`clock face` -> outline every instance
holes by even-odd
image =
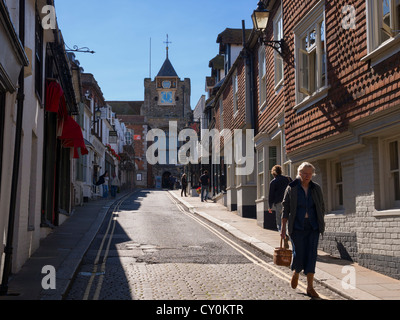
[[[173,102],[172,97],[172,92],[170,91],[162,91],[161,94],[161,103],[171,103]]]
[[[171,81],[163,81],[162,83],[162,87],[167,89],[171,88]]]

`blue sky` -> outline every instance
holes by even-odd
[[[169,34],[169,58],[180,78],[190,78],[192,87],[191,98],[191,106],[193,110],[201,95],[205,93],[205,77],[210,75],[209,61],[218,53],[219,48],[216,42],[218,34],[227,28],[241,28],[243,19],[247,28],[252,28],[251,15],[259,0],[172,0],[168,1],[154,0],[120,0],[116,1],[96,0],[55,0],[56,13],[59,27],[68,46],[88,47],[96,52],[95,54],[77,53],[76,56],[85,72],[93,74],[100,86],[106,100],[144,100],[144,78],[150,77],[150,37],[151,39],[151,76],[154,80],[165,59],[166,35]]]

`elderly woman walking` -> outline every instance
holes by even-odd
[[[283,203],[281,238],[285,238],[286,223],[288,226],[288,231],[292,243],[293,257],[291,267],[293,273],[291,285],[294,290],[297,286],[299,277],[299,273],[303,270],[307,277],[307,295],[313,298],[319,297],[313,286],[318,247],[319,233],[323,234],[325,227],[324,217],[325,209],[321,187],[316,183],[312,181],[312,177],[315,176],[315,168],[311,163],[305,162],[299,166],[297,179],[290,183],[286,189]]]

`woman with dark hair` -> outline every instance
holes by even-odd
[[[282,202],[284,195],[286,189],[288,185],[292,180],[290,177],[282,175],[282,169],[280,165],[275,165],[271,170],[271,174],[275,177],[270,183],[268,202],[269,202],[269,208],[268,212],[272,214],[273,210],[275,211],[276,215],[276,222],[278,231],[281,231],[281,222],[282,206]]]
[[[99,179],[96,183],[97,186],[102,185],[103,185],[103,198],[107,198],[108,196],[108,183],[109,179],[108,175],[108,171],[105,171],[105,173],[99,177]]]

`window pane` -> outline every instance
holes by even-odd
[[[312,94],[317,88],[317,83],[318,73],[317,75],[318,70],[316,66],[317,66],[317,56],[315,48],[310,54],[309,57],[309,90]]]
[[[392,33],[391,28],[391,18],[390,1],[388,0],[381,0],[381,5],[382,3],[381,10],[382,15],[380,18],[382,26],[380,32],[381,30],[381,43],[387,40],[391,37]]]
[[[322,84],[320,85],[324,86],[325,84],[326,76],[325,71],[326,67],[326,63],[325,44],[325,21],[322,21],[320,29],[321,37],[321,48],[320,46],[321,58],[322,62],[320,63],[322,64],[321,69],[322,74],[321,75]]]
[[[301,44],[302,42],[301,48],[305,50],[307,50],[308,46],[308,37],[304,37],[306,38],[303,38]]]
[[[263,152],[261,151],[259,152],[258,153],[258,172],[260,173],[264,171],[263,164]]]
[[[275,66],[275,84],[278,84],[281,80],[283,77],[283,61],[281,57],[277,54],[276,53]]]
[[[389,143],[390,157],[390,170],[398,170],[399,168],[398,149],[398,142],[396,141]]]
[[[395,29],[398,31],[400,30],[400,0],[396,0],[396,6],[395,4],[396,12],[395,16],[397,17],[397,21]]]
[[[311,47],[314,46],[316,42],[316,32],[315,28],[310,32],[309,37],[309,48],[313,48]]]
[[[343,206],[343,186],[344,185],[340,184],[336,187],[339,187],[337,188],[338,194],[338,204],[339,206]]]
[[[389,29],[391,25],[390,8],[390,1],[388,0],[383,0],[382,3],[382,15],[384,27],[384,28],[388,27]]]
[[[277,163],[277,148],[276,146],[272,146],[270,147],[269,148],[269,172],[271,171],[272,167],[276,165]],[[274,178],[271,173],[270,175],[271,181]]]
[[[342,182],[342,172],[341,163],[336,163],[335,165],[336,177],[336,181],[337,183]]]
[[[300,49],[299,51],[300,57],[300,92],[301,92],[305,94],[310,95],[309,80],[309,56],[307,52],[305,51]]]
[[[399,172],[395,172],[393,175],[394,183],[394,191],[395,201],[396,201],[400,200],[400,185]]]

